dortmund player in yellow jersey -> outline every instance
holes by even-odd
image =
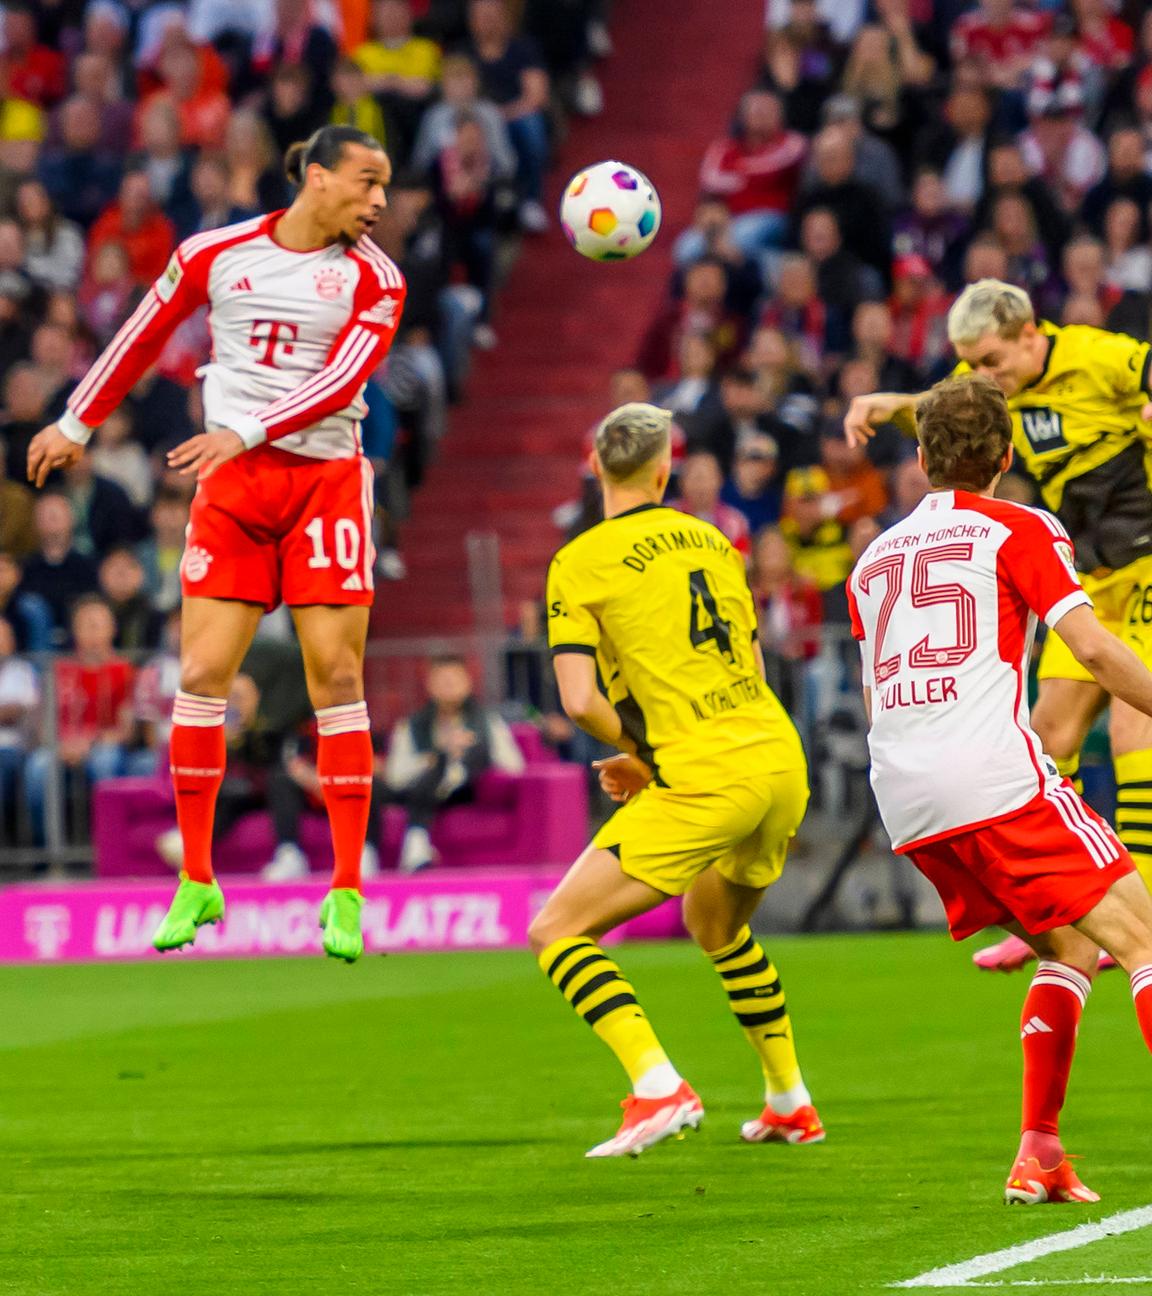
[[[1150,390],[1150,344],[1088,326],[1059,327],[1036,319],[1030,297],[1018,287],[991,278],[968,286],[953,305],[948,318],[948,333],[960,362],[956,372],[979,372],[991,378],[1006,395],[1012,416],[1016,454],[1039,487],[1044,505],[1059,517],[1073,540],[1077,567],[1101,622],[1132,648],[1146,665],[1152,666],[1152,400]],[[1081,745],[1108,697],[1055,634],[1047,636],[1039,665],[1039,691],[1031,722],[1062,773],[1075,779]],[[1116,829],[1146,881],[1152,887],[1152,720],[1120,700],[1111,700],[1110,735],[1117,786]],[[844,422],[849,440],[868,439],[880,422],[893,421],[913,432],[918,396],[886,393],[855,398]],[[977,955],[980,966],[1007,970],[1027,962],[1031,952],[1015,937]]]
[[[529,936],[541,968],[623,1065],[632,1083],[621,1129],[588,1156],[629,1156],[702,1121],[701,1101],[672,1065],[621,969],[596,943],[604,933],[674,896],[684,896],[684,923],[715,966],[734,1014],[761,1061],[768,1104],[741,1132],[746,1141],[817,1142],[825,1135],[801,1075],[780,978],[747,926],[766,888],[781,875],[788,843],[802,820],[808,798],[806,761],[794,726],[764,682],[754,609],[741,557],[716,527],[660,504],[671,472],[668,411],[633,403],[611,413],[596,433],[594,466],[603,491],[605,520],[568,544],[553,558],[548,579],[549,636],[562,705],[577,725],[622,753],[598,764],[603,787],[621,805],[566,875],[531,926]]]

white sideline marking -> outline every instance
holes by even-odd
[[[1006,1280],[983,1283],[961,1284],[966,1287],[981,1288],[1053,1287],[1076,1286],[1123,1285],[1152,1285],[1152,1276],[1136,1277],[1119,1277],[1099,1276],[1060,1280]]]
[[[1120,1235],[1152,1225],[1152,1205],[1117,1213],[1094,1222],[1083,1224],[1066,1231],[978,1256],[963,1262],[930,1270],[914,1278],[891,1284],[894,1288],[926,1288],[991,1286],[1000,1284],[975,1284],[972,1279],[995,1273],[1054,1254],[1079,1248],[1107,1237]]]

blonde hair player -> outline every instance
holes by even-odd
[[[948,332],[959,361],[955,374],[976,373],[989,377],[1008,399],[1016,456],[1037,483],[1043,501],[1069,532],[1075,551],[1075,563],[1101,623],[1131,647],[1145,664],[1152,665],[1152,499],[1146,443],[1152,432],[1149,343],[1116,333],[1081,325],[1060,327],[1036,318],[1032,302],[1023,289],[991,278],[967,286],[948,315]],[[1076,787],[1080,749],[1096,717],[1108,703],[1108,696],[1057,635],[1047,636],[1039,665],[1039,691],[1031,720],[1047,752]],[[1109,727],[1117,787],[1116,828],[1145,880],[1152,886],[1152,720],[1120,699],[1112,702]],[[891,420],[913,434],[921,395],[882,393],[854,398],[844,421],[849,441],[866,441],[880,423]],[[1035,957],[1025,942],[1011,937],[974,955],[979,967],[1012,971]]]
[[[595,433],[594,469],[603,495],[605,520],[561,549],[550,566],[547,592],[549,637],[563,709],[583,730],[622,753],[597,763],[603,788],[620,804],[533,921],[529,935],[541,969],[626,1068],[632,1088],[618,1133],[586,1154],[592,1157],[633,1155],[703,1120],[702,1102],[670,1062],[621,969],[596,943],[607,931],[675,896],[684,896],[684,922],[719,974],[733,1012],[760,1059],[766,1087],[766,1107],[741,1129],[745,1141],[818,1142],[825,1134],[800,1072],[780,978],[747,926],[767,887],[777,879],[808,800],[807,767],[795,727],[764,682],[755,615],[742,557],[715,526],[661,505],[671,470],[668,411],[635,402],[612,411]]]

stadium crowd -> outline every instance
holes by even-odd
[[[1148,337],[1152,307],[1152,13],[1145,4],[1103,0],[978,0],[768,0],[760,76],[740,98],[731,128],[702,157],[695,219],[675,240],[673,281],[628,368],[612,376],[612,401],[651,399],[676,412],[679,472],[672,486],[682,508],[715,522],[748,557],[767,651],[784,663],[811,661],[820,653],[822,627],[846,627],[845,577],[877,530],[908,514],[927,489],[911,444],[890,428],[864,451],[846,446],[841,423],[849,399],[875,390],[918,391],[946,374],[953,365],[945,325],[949,305],[965,283],[992,276],[1025,286],[1044,316],[1056,322],[1101,325]],[[595,492],[586,488],[582,505],[558,512],[557,523],[573,532],[597,520]],[[1001,488],[1028,502],[1034,495],[1029,479],[1015,475]]]
[[[0,3],[0,841],[10,825],[18,769],[36,825],[52,761],[37,746],[44,683],[21,653],[57,652],[54,698],[60,758],[89,779],[150,767],[162,708],[156,689],[174,687],[170,648],[178,621],[179,571],[193,482],[166,468],[165,451],[194,433],[201,419],[196,369],[208,350],[204,312],[181,327],[121,409],[98,430],[91,452],[35,497],[24,483],[27,445],[38,430],[62,411],[67,396],[185,237],[287,205],[292,194],[281,168],[286,147],[327,122],[360,126],[385,143],[395,169],[390,205],[374,236],[407,275],[408,302],[396,346],[368,386],[364,443],[378,467],[378,575],[404,574],[393,531],[444,428],[447,407],[463,395],[471,349],[497,345],[489,315],[504,244],[548,227],[539,191],[564,114],[599,112],[601,97],[592,64],[607,48],[604,0],[57,0]],[[158,664],[137,674],[129,664],[153,655]]]

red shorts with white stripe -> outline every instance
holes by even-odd
[[[1039,933],[1077,921],[1090,911],[1118,879],[1133,871],[1132,860],[1110,826],[1083,802],[1067,781],[1039,795],[1018,813],[908,850],[912,862],[934,885],[943,901],[953,939],[961,940],[989,926],[1003,925],[1015,920],[1028,932]]]
[[[282,602],[291,605],[367,605],[372,602],[374,552],[371,535],[373,476],[371,465],[362,457],[327,460],[311,459],[263,445],[232,459],[199,483],[192,505],[181,575],[183,595],[260,603],[269,611]]]

